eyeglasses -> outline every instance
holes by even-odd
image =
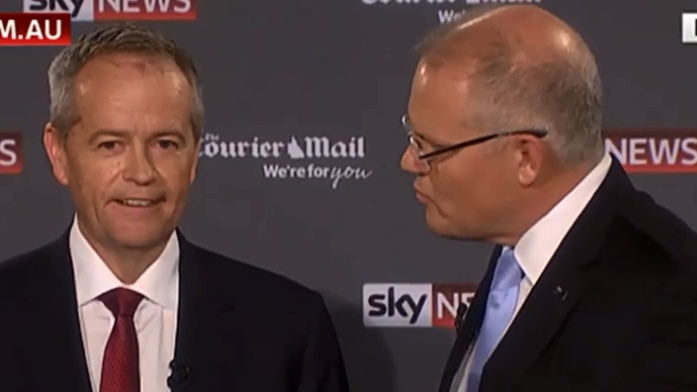
[[[420,164],[423,172],[427,172],[431,169],[429,162],[432,158],[468,147],[484,143],[497,138],[519,135],[529,135],[539,138],[547,136],[548,132],[540,129],[531,129],[501,132],[492,133],[454,144],[446,146],[440,146],[433,144],[436,148],[426,152],[423,147],[420,140],[416,137],[407,115],[403,115],[401,120],[402,126],[406,129],[409,142],[416,159]]]

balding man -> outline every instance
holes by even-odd
[[[553,15],[534,6],[508,6],[489,10],[479,10],[431,34],[421,46],[404,123],[409,132],[410,145],[402,156],[401,167],[415,176],[416,197],[424,204],[427,223],[433,231],[445,237],[489,242],[497,245],[469,312],[457,330],[457,340],[448,359],[440,387],[440,392],[569,391],[697,391],[697,236],[688,226],[645,194],[634,189],[619,163],[604,152],[601,130],[601,85],[593,55],[578,34]]]

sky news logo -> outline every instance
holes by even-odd
[[[697,173],[697,130],[616,130],[605,130],[605,149],[619,160],[628,173]]]
[[[71,21],[68,14],[47,14],[43,15],[16,13],[2,13],[0,16],[0,46],[66,46],[70,44],[71,40]]]
[[[459,306],[463,303],[468,308],[476,290],[475,285],[467,284],[399,283],[366,283],[363,287],[363,322],[366,327],[428,327],[453,328]]]
[[[73,21],[113,21],[126,20],[130,21],[141,20],[197,20],[197,0],[23,0],[23,12],[28,13],[69,13]]]
[[[18,174],[22,172],[23,165],[22,142],[22,135],[19,133],[4,133],[0,132],[0,175],[5,175]]]

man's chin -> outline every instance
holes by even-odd
[[[437,235],[444,238],[465,241],[475,241],[482,240],[486,238],[482,233],[476,230],[466,230],[460,225],[455,224],[451,221],[444,217],[434,211],[427,211],[426,216],[426,221],[427,225],[432,232]]]
[[[431,208],[427,207],[426,212],[426,223],[430,230],[435,234],[442,237],[451,238],[458,238],[456,235],[456,231],[451,223],[447,219],[443,217]]]
[[[137,225],[133,225],[130,227],[119,227],[111,229],[109,235],[116,246],[128,249],[147,249],[156,246],[164,241],[166,241],[171,233],[162,227],[150,227]]]

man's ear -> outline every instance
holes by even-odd
[[[190,183],[194,183],[197,173],[197,168],[201,146],[203,142],[203,137],[199,137],[197,141],[196,140],[194,155],[190,175]]]
[[[45,125],[43,136],[43,142],[46,153],[51,165],[54,176],[59,183],[63,185],[68,185],[69,181],[68,176],[67,164],[65,148],[65,143],[66,141],[63,133],[59,130],[50,122]]]
[[[518,174],[518,179],[520,184],[525,187],[532,185],[539,176],[544,158],[544,147],[540,139],[534,136],[522,135],[515,138],[514,144],[516,153]]]

